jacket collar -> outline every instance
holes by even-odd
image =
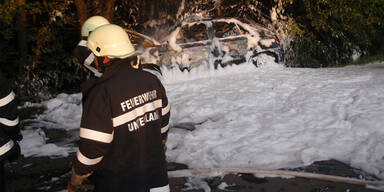
[[[110,63],[105,66],[105,71],[101,77],[100,78],[99,77],[100,81],[104,81],[111,78],[114,75],[120,72],[125,69],[130,68],[132,68],[127,60],[128,60],[128,58],[126,59],[114,59],[110,61]]]
[[[90,79],[89,79],[81,85],[81,89],[83,96],[83,103],[84,103],[88,96],[88,95],[93,88],[107,80],[111,78],[116,74],[128,68],[132,68],[126,60],[127,59],[115,59],[111,61],[111,62],[107,67],[106,65],[106,69],[102,76],[100,78],[96,78],[94,77]]]

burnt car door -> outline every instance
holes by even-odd
[[[214,36],[212,42],[211,49],[211,53],[214,59],[214,66],[216,69],[219,65],[223,67],[234,64],[240,64],[246,62],[246,57],[248,45],[248,40],[246,36],[246,32],[244,29],[240,28],[233,22],[225,20],[215,20],[212,25]]]

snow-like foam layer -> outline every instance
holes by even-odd
[[[353,66],[342,68],[318,69],[278,68],[256,68],[251,65],[243,65],[203,73],[175,74],[165,71],[164,76],[166,80],[165,85],[171,105],[171,120],[167,148],[167,161],[184,163],[192,168],[217,167],[248,167],[273,169],[304,166],[320,160],[337,159],[384,179],[384,130],[381,125],[384,120],[384,63],[376,63],[365,66]],[[80,94],[69,95],[63,94],[56,98],[42,103],[48,110],[37,118],[40,123],[67,129],[78,129],[81,113]],[[27,153],[30,149],[26,148],[22,153]],[[185,130],[186,125],[193,131]]]

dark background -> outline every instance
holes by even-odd
[[[15,91],[21,101],[35,101],[49,98],[58,93],[65,92],[70,93],[79,91],[81,82],[87,77],[84,71],[78,66],[72,62],[72,51],[80,39],[80,31],[82,23],[92,15],[102,15],[114,23],[158,39],[177,23],[197,12],[208,18],[225,17],[234,17],[249,23],[259,23],[274,31],[280,38],[286,53],[285,65],[289,67],[332,67],[353,64],[352,55],[357,53],[363,58],[373,58],[373,60],[383,60],[384,46],[384,0],[274,0],[177,0],[28,0],[2,0],[0,4],[0,69],[12,83]],[[271,10],[276,10],[277,16],[271,19]],[[179,8],[184,1],[184,9]]]

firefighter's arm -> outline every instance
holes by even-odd
[[[75,188],[81,191],[84,186],[88,186],[84,182],[92,173],[93,171],[97,169],[98,165],[103,159],[104,155],[108,152],[111,146],[114,136],[110,110],[109,97],[104,87],[100,86],[94,88],[90,93],[83,107],[83,110],[79,133],[80,140],[79,141],[79,148],[76,155],[76,158],[73,165],[72,174],[69,187]]]

